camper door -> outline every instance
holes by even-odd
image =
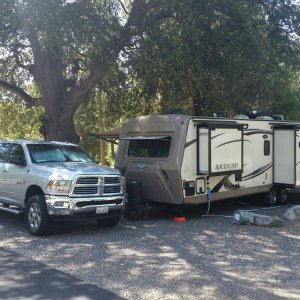
[[[211,122],[204,125],[198,125],[198,135],[197,139],[198,149],[197,161],[198,169],[198,174],[217,175],[242,173],[243,169],[243,127],[244,125],[233,122]]]
[[[274,184],[281,184],[293,187],[300,187],[300,133],[298,125],[285,125],[279,126],[274,125],[274,137],[273,141],[274,145]]]

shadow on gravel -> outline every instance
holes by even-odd
[[[43,264],[24,257],[18,254],[12,252],[6,249],[0,248],[0,299],[23,299],[59,299],[63,300],[68,299],[83,299],[87,300],[94,299],[121,300],[124,298],[121,298],[108,291],[101,289],[92,284],[88,284],[69,275],[51,268]]]

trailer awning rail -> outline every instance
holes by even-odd
[[[130,136],[122,138],[119,139],[122,140],[126,140],[130,141],[135,140],[158,140],[167,139],[170,137],[166,135],[163,136]]]
[[[275,129],[292,129],[297,130],[295,129],[300,129],[300,125],[298,124],[283,124],[273,123],[269,123],[274,126],[272,127]]]
[[[223,128],[236,128],[239,130],[241,130],[247,128],[248,125],[246,124],[238,123],[234,121],[198,121],[197,123],[196,119],[194,122],[199,126],[201,127],[205,127],[210,129]]]
[[[98,134],[93,133],[87,134],[90,136],[98,138],[111,143],[118,145],[118,143],[116,141],[119,139],[120,133],[121,128],[116,128],[114,129],[105,131]]]

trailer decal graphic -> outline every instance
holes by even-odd
[[[225,133],[221,133],[212,137],[211,136],[211,140],[220,136],[224,134]]]
[[[273,133],[273,132],[268,130],[252,129],[247,129],[249,130],[244,130],[249,132],[244,132],[244,135],[248,135],[249,137],[249,135],[260,134],[268,134],[272,135]]]
[[[166,179],[170,188],[170,189],[173,193],[173,189],[170,182],[169,177],[166,171],[162,168],[160,163],[159,162],[159,166],[162,173]],[[163,182],[162,183],[163,185]]]
[[[272,163],[271,163],[269,164],[268,164],[262,167],[243,177],[242,177],[241,181],[243,181],[247,180],[252,179],[262,174],[266,171],[272,167]]]
[[[234,184],[230,181],[229,176],[228,174],[225,178],[224,185],[225,189],[229,190],[233,190],[240,189],[240,186],[238,184]]]
[[[215,193],[219,192],[219,190],[223,187],[225,180],[226,176],[218,183],[217,183],[211,191],[211,193]]]
[[[227,144],[238,142],[241,142],[243,140],[239,139],[237,140],[235,140],[229,141],[225,143],[221,144],[214,148],[216,149]],[[244,140],[244,142],[252,142],[249,140]]]
[[[186,143],[185,145],[185,149],[186,148],[190,146],[196,142],[197,142],[197,139],[195,139],[191,141]]]
[[[235,170],[239,169],[239,163],[235,162],[231,162],[233,163],[229,163],[219,164],[215,165],[215,169],[219,172],[220,171],[228,171]]]
[[[240,187],[239,186],[232,183],[229,178],[232,175],[226,175],[225,177],[221,179],[221,181],[217,183],[211,191],[213,193],[218,193],[223,186],[226,190],[231,190],[240,189]]]

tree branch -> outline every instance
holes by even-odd
[[[122,1],[123,0],[117,0],[121,6],[124,12],[128,15],[129,15],[129,13],[124,4]]]
[[[147,2],[144,0],[135,0],[132,5],[131,11],[129,15],[126,23],[120,30],[118,37],[112,41],[111,49],[112,59],[117,60],[119,54],[126,46],[135,33],[136,31],[135,29],[146,16],[147,11],[159,7],[160,2],[154,0]],[[85,79],[79,80],[73,88],[69,92],[74,104],[78,104],[78,105],[82,102],[82,98],[86,98],[88,102],[89,95],[94,86],[102,79],[106,72],[108,67],[108,63],[106,63],[91,71],[89,75]],[[155,14],[155,17],[151,17],[153,22],[158,22],[170,16],[170,14],[166,14],[166,12]]]
[[[42,104],[42,99],[40,98],[34,98],[32,97],[28,94],[21,88],[14,85],[4,80],[0,80],[0,88],[10,91],[20,98],[24,101],[25,101],[27,107],[37,106],[41,106]]]

